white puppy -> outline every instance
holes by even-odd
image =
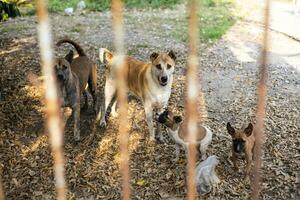
[[[206,160],[203,161],[197,166],[196,171],[196,181],[197,191],[200,193],[208,193],[212,191],[213,188],[214,190],[215,185],[219,183],[220,181],[215,171],[215,169],[219,162],[216,156],[214,154],[213,156],[209,156]]]

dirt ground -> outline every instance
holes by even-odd
[[[51,153],[48,141],[48,136],[43,129],[43,106],[41,85],[34,75],[41,76],[39,50],[36,32],[36,17],[25,17],[0,23],[0,154],[1,174],[7,199],[55,199],[55,192]],[[226,124],[229,120],[234,126],[239,127],[251,121],[255,123],[256,90],[260,52],[261,26],[247,22],[238,22],[222,39],[211,46],[205,44],[201,44],[200,73],[206,105],[206,113],[205,124],[211,128],[214,134],[212,143],[208,151],[210,155],[218,155],[220,162],[216,169],[221,181],[216,192],[205,195],[206,199],[248,199],[250,195],[250,183],[244,180],[243,162],[238,172],[234,171],[230,159],[231,140],[226,131]],[[300,44],[280,34],[272,32],[272,48],[270,52],[266,130],[262,172],[261,195],[262,199],[299,199],[300,175],[300,150],[299,125],[300,103],[299,105],[300,64],[299,60]],[[64,144],[66,172],[69,199],[120,199],[120,174],[118,168],[120,160],[117,135],[118,131],[117,119],[110,116],[107,129],[103,130],[93,121],[95,117],[90,110],[81,115],[81,132],[83,136],[82,142],[75,144],[72,135],[72,129],[67,125]],[[133,199],[182,199],[186,194],[186,158],[182,151],[179,159],[175,161],[174,144],[166,135],[166,143],[150,144],[143,108],[140,102],[132,99],[129,106],[130,130],[130,168],[132,195]],[[126,32],[126,46],[128,54],[146,61],[153,51],[166,51],[173,49],[178,57],[172,94],[169,104],[171,109],[183,115],[183,104],[187,45],[175,37],[180,33],[175,21],[185,17],[184,8],[180,7],[172,10],[159,10],[127,11],[125,16]],[[112,39],[110,13],[106,12],[74,16],[52,15],[51,19],[54,42],[66,36],[80,43],[88,55],[98,63],[98,88],[100,93],[104,83],[104,70],[97,57],[99,47],[112,48]],[[57,55],[64,55],[71,47],[66,45],[65,47],[55,48]],[[151,20],[153,16],[161,21]],[[174,33],[175,28],[178,32]]]

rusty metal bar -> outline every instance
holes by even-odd
[[[0,200],[5,200],[4,188],[2,183],[2,179],[0,176]]]
[[[262,148],[265,137],[265,127],[264,123],[266,115],[267,96],[267,92],[268,60],[269,38],[269,28],[270,6],[270,0],[266,0],[264,15],[264,29],[262,41],[262,49],[260,71],[260,77],[257,89],[257,93],[258,97],[257,101],[256,120],[256,124],[254,132],[255,136],[255,150],[254,148],[255,159],[253,173],[254,176],[252,186],[253,186],[252,191],[252,199],[256,200],[259,199],[260,187],[260,172],[261,164]]]
[[[127,114],[128,106],[127,98],[126,75],[126,71],[127,67],[126,66],[124,46],[124,41],[123,18],[123,0],[112,0],[111,10],[112,12],[112,20],[114,36],[114,45],[116,50],[116,54],[114,58],[114,64],[116,71],[115,71],[117,79],[117,99],[119,110],[119,133],[120,149],[120,153],[121,159],[120,168],[122,179],[122,198],[125,200],[129,200],[131,195],[130,186],[130,176],[129,167],[128,160],[129,162],[128,145],[128,137],[129,139]]]
[[[46,115],[46,126],[48,130],[49,134],[52,153],[54,161],[55,183],[56,183],[57,199],[60,200],[66,200],[66,187],[64,175],[65,172],[64,167],[64,159],[62,146],[63,140],[63,133],[60,112],[60,104],[58,100],[57,93],[56,82],[54,74],[53,65],[53,54],[51,46],[52,38],[51,39],[50,26],[48,17],[47,6],[47,0],[36,0],[38,25],[38,34],[42,65],[42,74],[46,77],[44,83],[45,93]]]
[[[189,200],[195,199],[196,197],[195,166],[196,168],[196,146],[195,146],[197,127],[197,121],[198,115],[196,107],[197,107],[198,91],[199,87],[198,74],[197,68],[199,64],[197,55],[199,39],[198,21],[198,17],[199,1],[195,0],[189,0],[188,4],[189,22],[189,48],[187,65],[186,84],[186,89],[185,112],[186,120],[185,133],[188,134],[189,143],[188,148],[188,160],[187,187],[187,196]]]

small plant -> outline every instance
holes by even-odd
[[[21,16],[21,11],[20,13],[19,7],[24,6],[32,6],[31,1],[27,0],[1,0],[0,3],[0,21],[2,21],[6,20],[11,17],[13,18],[19,16]]]

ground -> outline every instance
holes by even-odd
[[[48,136],[43,127],[43,108],[41,84],[37,77],[41,76],[39,50],[36,32],[36,17],[24,17],[2,23],[0,27],[0,75],[0,148],[1,174],[7,199],[55,199],[55,192],[51,153],[48,141]],[[215,193],[204,195],[208,199],[248,199],[250,195],[250,183],[245,181],[243,168],[245,164],[241,162],[240,171],[234,171],[230,159],[231,140],[226,131],[226,124],[229,120],[234,126],[239,127],[251,121],[255,122],[256,92],[258,77],[258,67],[260,62],[261,38],[262,26],[251,20],[237,22],[224,37],[213,45],[201,44],[200,71],[199,75],[206,107],[204,114],[205,124],[210,127],[214,134],[213,141],[207,153],[217,155],[220,161],[217,172],[221,181]],[[262,170],[261,199],[296,199],[299,195],[300,144],[299,133],[299,122],[300,106],[299,102],[300,66],[299,58],[300,46],[298,42],[275,31],[271,31],[272,48],[269,52],[270,60],[269,68],[267,117],[266,122],[266,136]],[[82,113],[81,123],[82,142],[75,145],[70,126],[66,127],[64,147],[68,198],[73,199],[119,199],[121,190],[119,167],[120,157],[118,151],[118,128],[117,119],[112,117],[108,118],[108,126],[106,130],[101,129],[95,121],[91,110]],[[130,134],[130,168],[132,195],[133,199],[182,199],[186,194],[186,159],[184,153],[177,161],[174,152],[174,145],[168,136],[166,143],[150,144],[143,108],[140,102],[132,99],[129,108]],[[126,31],[126,48],[129,55],[147,61],[152,51],[166,51],[173,49],[178,57],[172,94],[169,108],[183,115],[185,71],[187,51],[187,44],[180,39],[181,30],[176,21],[185,18],[185,9],[182,5],[172,9],[138,10],[126,11],[125,17]],[[53,38],[55,42],[64,36],[68,36],[81,44],[90,57],[98,63],[98,88],[100,93],[104,83],[104,70],[98,59],[98,47],[112,48],[112,38],[110,12],[95,13],[77,16],[51,15]],[[55,49],[58,55],[64,55],[70,47]]]

